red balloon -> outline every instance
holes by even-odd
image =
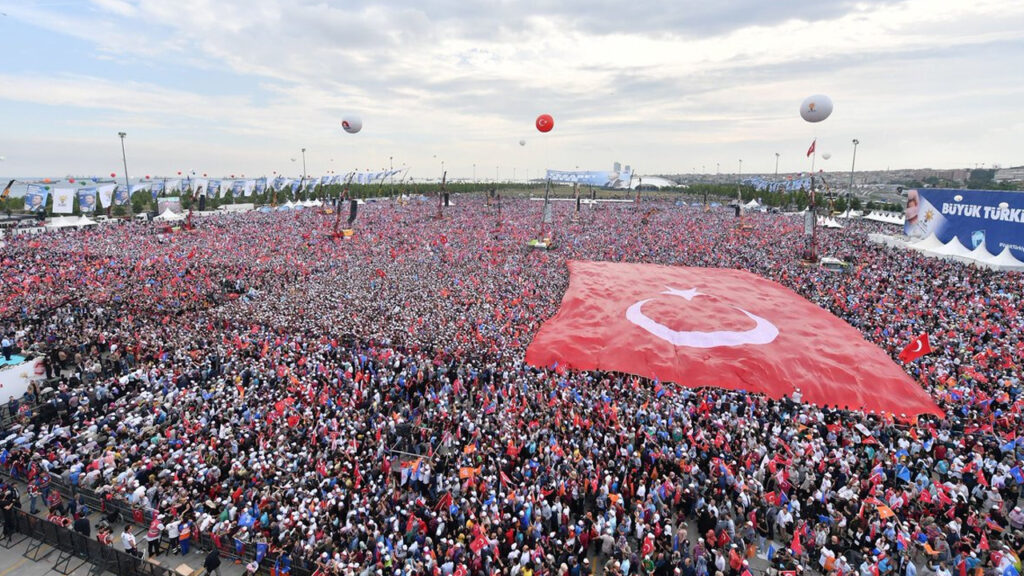
[[[181,171],[177,171],[177,175],[181,175],[182,173]]]
[[[52,181],[48,178],[46,178],[42,181],[45,183],[49,183]]]
[[[276,170],[275,170],[271,172],[274,174],[276,174]]]
[[[146,175],[145,178],[145,179],[149,180],[150,179],[150,175]]]
[[[547,114],[542,114],[537,117],[535,124],[539,132],[545,133],[549,132],[553,129],[554,121],[551,115]]]
[[[110,173],[110,177],[112,178],[116,177],[116,173],[112,173],[114,172]]]
[[[203,173],[203,177],[207,177],[207,173]]]
[[[69,183],[74,183],[75,181],[75,179],[74,178],[70,178],[68,179]]]
[[[232,173],[230,177],[232,178],[235,178],[235,175],[233,174]]]

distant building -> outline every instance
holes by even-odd
[[[997,170],[993,178],[997,182],[1020,182],[1024,181],[1024,166],[1019,166],[1017,167],[1005,168]]]

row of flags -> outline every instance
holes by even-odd
[[[158,196],[189,191],[195,194],[214,198],[231,196],[237,198],[248,197],[271,190],[279,192],[289,190],[293,193],[305,192],[319,186],[335,185],[347,183],[368,184],[382,182],[404,172],[400,170],[370,171],[294,179],[279,176],[269,180],[265,177],[250,179],[212,179],[191,177],[130,183],[127,188],[119,183],[93,181],[97,186],[64,187],[40,183],[27,184],[24,199],[24,210],[37,211],[44,209],[52,192],[53,198],[52,212],[58,214],[72,214],[76,198],[81,212],[93,212],[98,205],[105,209],[114,206],[126,205],[134,194],[140,191],[150,191],[154,201]],[[4,189],[0,200],[6,199],[15,180],[11,180]]]

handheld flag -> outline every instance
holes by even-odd
[[[925,333],[919,336],[909,343],[900,353],[898,357],[903,363],[908,363],[932,352],[927,334]]]

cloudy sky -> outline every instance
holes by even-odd
[[[224,175],[300,174],[303,147],[309,174],[407,165],[415,178],[438,177],[443,162],[451,177],[537,177],[545,167],[606,169],[615,161],[632,164],[642,173],[737,172],[772,172],[779,152],[781,172],[809,169],[804,153],[813,138],[832,159],[818,163],[827,170],[849,170],[853,138],[858,138],[857,168],[965,167],[1024,164],[1024,71],[1024,3],[1019,0],[820,0],[621,1],[323,0],[0,0],[0,165],[0,174],[26,176],[122,174],[119,131],[125,131],[130,175],[172,175],[179,170]],[[815,92],[830,95],[836,104],[832,117],[819,124],[804,123],[797,114],[801,100]],[[357,135],[344,134],[339,123],[347,113],[361,116],[365,128]],[[542,136],[533,127],[537,113],[553,114],[555,131]]]

